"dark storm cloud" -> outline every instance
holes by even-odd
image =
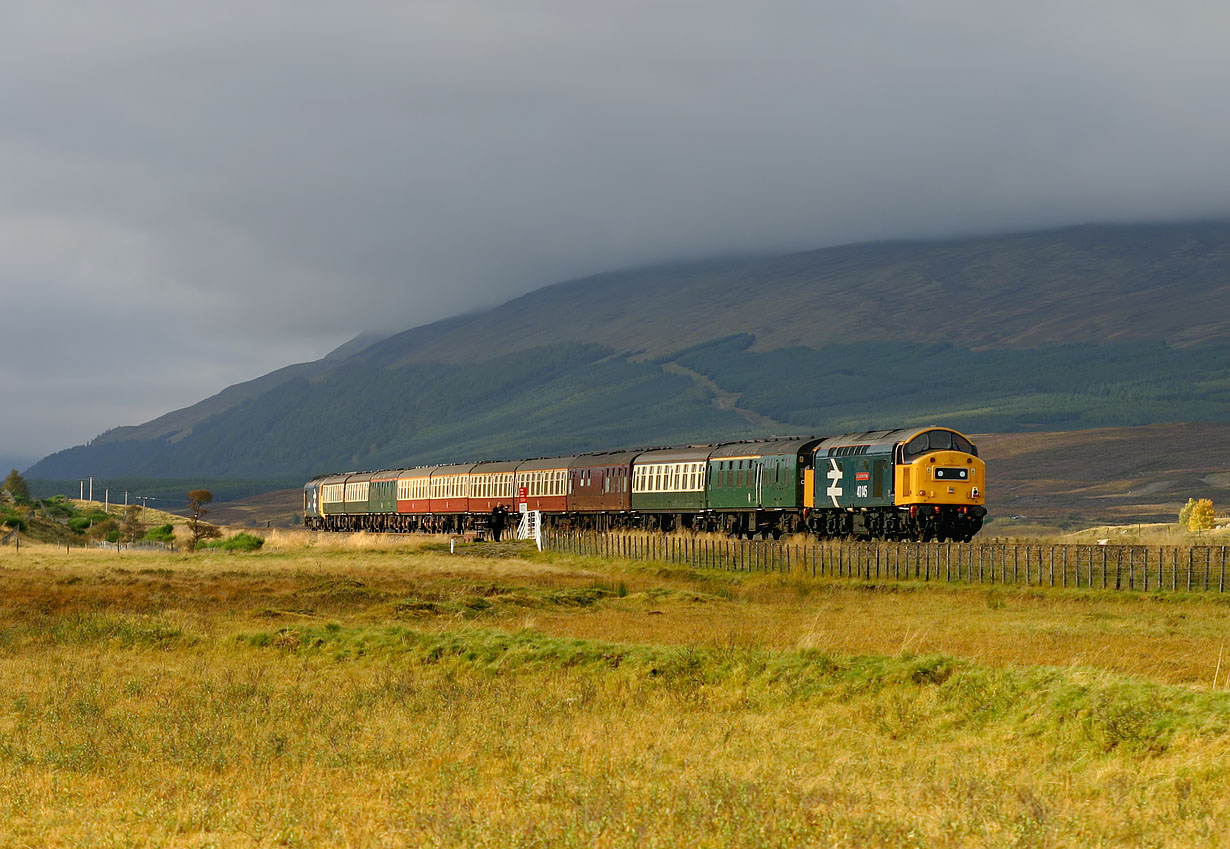
[[[294,360],[313,359],[363,328],[394,330],[500,300],[551,281],[622,265],[703,254],[804,248],[883,237],[940,235],[1101,220],[1196,216],[1227,213],[1230,63],[1222,42],[1230,14],[1215,3],[760,2],[543,2],[166,4],[115,0],[74,4],[0,2],[0,186],[0,274],[8,353],[20,366],[1,373],[3,453],[32,456],[85,440],[109,426],[139,422]]]

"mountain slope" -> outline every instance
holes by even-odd
[[[255,379],[234,385],[196,404],[165,414],[140,426],[124,426],[111,429],[94,440],[92,444],[101,444],[165,439],[175,442],[190,435],[194,425],[213,416],[219,415],[248,400],[257,398],[294,379],[309,379],[328,372],[335,366],[384,338],[365,334],[354,338],[315,362],[295,364],[281,368]]]
[[[818,433],[939,421],[979,432],[1100,427],[1170,421],[1230,421],[1230,223],[1087,227],[961,240],[856,245],[782,256],[699,261],[610,273],[539,289],[497,308],[415,328],[379,341],[357,340],[321,361],[288,367],[136,428],[115,428],[89,444],[51,455],[28,470],[29,477],[75,479],[81,475],[282,478],[333,469],[553,453],[790,432]]]
[[[644,422],[653,422],[653,434],[668,442],[718,437],[748,427],[737,413],[717,409],[692,381],[649,364],[629,362],[595,346],[561,344],[510,355],[496,367],[483,364],[417,364],[398,369],[371,368],[352,363],[310,380],[301,377],[283,382],[259,398],[248,400],[202,422],[186,438],[92,443],[49,456],[28,471],[31,478],[70,479],[84,465],[100,470],[91,474],[130,477],[244,477],[274,479],[297,475],[304,477],[332,468],[371,468],[505,456],[531,456],[633,443],[646,436]]]
[[[775,257],[704,261],[609,273],[538,289],[497,309],[416,328],[386,339],[361,355],[367,362],[394,365],[412,361],[479,360],[536,345],[544,339],[598,343],[621,352],[644,351],[657,356],[735,333],[752,333],[760,350],[884,340],[951,343],[963,347],[1041,347],[1079,342],[1094,344],[1139,339],[1161,340],[1177,346],[1230,342],[1230,223],[1178,225],[1086,226],[1044,232],[932,242],[870,243]]]

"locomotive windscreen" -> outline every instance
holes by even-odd
[[[943,450],[955,450],[977,456],[977,448],[960,434],[946,430],[931,430],[917,435],[904,446],[904,458],[907,463],[914,458],[930,451]]]

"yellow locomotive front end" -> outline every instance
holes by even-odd
[[[985,505],[986,482],[984,461],[979,458],[976,446],[964,435],[946,428],[925,428],[897,444],[894,459],[894,489],[896,505],[908,512],[918,538],[968,541],[981,527],[987,513]]]

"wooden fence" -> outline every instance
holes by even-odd
[[[944,543],[827,541],[803,543],[654,534],[543,531],[543,548],[580,554],[654,561],[711,569],[746,572],[795,572],[812,576],[878,581],[916,581],[1152,591],[1226,592],[1227,546],[1067,545],[1004,542]]]

